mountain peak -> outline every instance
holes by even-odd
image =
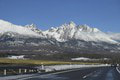
[[[86,24],[82,25],[77,26],[80,28],[86,29],[90,29],[91,27]]]
[[[76,24],[72,21],[70,21],[69,24],[71,26],[76,26]]]
[[[82,25],[80,25],[77,27],[81,30],[79,31],[90,32],[101,32],[99,29],[90,27],[86,24]]]
[[[17,33],[22,35],[26,35],[29,36],[27,35],[32,36],[40,36],[38,34],[31,30],[23,26],[17,25],[15,25],[7,21],[1,20],[0,21],[0,34],[3,34],[7,32]]]
[[[77,27],[76,26],[76,25],[72,20],[71,22],[63,24],[63,25],[59,27],[57,28],[69,29]]]
[[[36,29],[37,28],[36,25],[32,23],[32,24],[24,26],[30,29]]]

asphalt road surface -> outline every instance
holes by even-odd
[[[58,72],[46,74],[40,75],[42,74],[38,74],[35,76],[28,77],[20,79],[18,80],[120,80],[120,73],[119,69],[118,69],[115,67],[103,67],[99,68],[90,68],[80,69],[65,71]]]

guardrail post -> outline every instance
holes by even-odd
[[[33,70],[30,71],[33,72]]]
[[[28,72],[27,71],[27,69],[24,69],[24,73]]]
[[[72,64],[70,62],[70,68],[72,68]]]
[[[2,74],[7,75],[7,71],[8,70],[4,69],[4,73]]]
[[[28,71],[31,72],[31,69]]]
[[[21,74],[21,69],[19,69],[19,74]]]
[[[42,70],[44,70],[44,66],[42,62],[41,64]]]
[[[39,69],[37,69],[37,72],[39,72]]]

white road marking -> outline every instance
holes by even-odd
[[[86,76],[86,75],[82,77],[84,78],[88,77]]]
[[[117,72],[120,74],[120,69],[119,71],[118,67],[116,67]]]
[[[95,72],[98,72],[96,71],[93,72],[88,74],[84,76],[83,75],[83,79],[88,77],[89,76],[93,75]]]

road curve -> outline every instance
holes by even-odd
[[[120,80],[120,76],[119,69],[114,67],[102,67],[98,68],[88,68],[80,69],[65,71],[58,72],[47,74],[42,74],[44,75],[39,74],[34,76],[18,79],[19,80]]]

